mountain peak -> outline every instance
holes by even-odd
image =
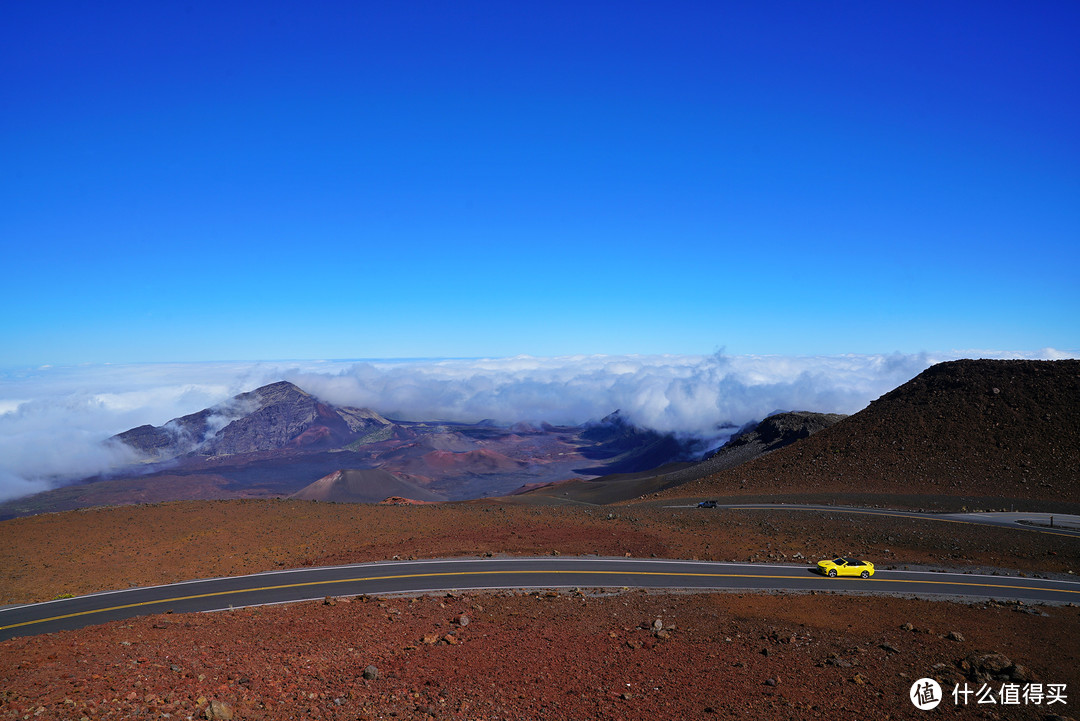
[[[232,401],[244,401],[258,399],[264,405],[281,402],[296,398],[313,398],[310,394],[289,381],[278,381],[260,387],[252,391],[235,396]]]
[[[203,455],[226,455],[292,448],[316,447],[323,448],[340,447],[390,422],[370,410],[336,407],[322,402],[291,382],[279,381],[236,396],[225,402],[197,413],[172,420],[159,427],[144,426],[116,435],[116,439],[155,459],[165,459],[192,453]]]

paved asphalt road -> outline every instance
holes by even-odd
[[[912,518],[945,522],[995,526],[1027,531],[1080,538],[1080,516],[1073,515],[1032,512],[984,512],[954,513],[932,512],[806,504],[717,504],[714,510],[762,510],[813,511]],[[663,506],[667,508],[697,508],[695,504]],[[714,509],[700,509],[704,512]]]
[[[1000,576],[881,570],[870,579],[821,577],[808,566],[797,566],[587,557],[470,559],[378,563],[303,569],[187,582],[162,586],[109,592],[2,609],[0,613],[0,640],[68,629],[153,613],[207,611],[346,595],[408,593],[489,588],[636,587],[692,589],[734,589],[861,592],[954,596],[975,599],[1022,600],[1026,602],[1080,602],[1080,582]]]

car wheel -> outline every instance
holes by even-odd
[[[834,577],[834,579],[837,575],[837,571],[834,569],[830,569],[828,573],[829,577]]]
[[[862,570],[861,577],[866,580],[870,576],[869,572],[864,570],[863,572]]]

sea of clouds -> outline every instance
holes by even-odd
[[[576,424],[599,419],[616,410],[638,426],[721,442],[734,428],[779,411],[802,410],[851,414],[936,362],[964,357],[1055,359],[1077,356],[1050,349],[1029,353],[978,351],[925,354],[805,356],[584,356],[454,360],[330,361],[96,365],[0,371],[0,500],[27,495],[137,461],[130,449],[106,442],[109,436],[143,424],[160,425],[171,419],[223,403],[235,395],[274,381],[288,380],[328,403],[370,408],[394,419]]]

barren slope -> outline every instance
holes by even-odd
[[[299,500],[341,503],[378,503],[392,496],[404,497],[420,501],[439,501],[445,499],[407,478],[400,477],[382,469],[336,471],[293,494],[290,498]]]
[[[962,360],[935,365],[907,383],[876,400],[869,407],[805,439],[746,464],[667,491],[664,496],[763,494],[768,493],[869,493],[922,494],[1080,502],[1080,361],[1012,361]]]

